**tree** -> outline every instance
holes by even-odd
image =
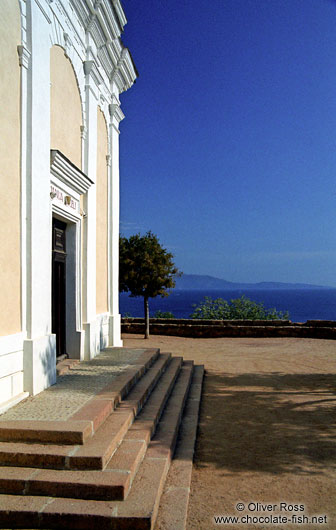
[[[221,298],[213,299],[210,297],[205,297],[204,299],[198,306],[194,305],[194,310],[190,317],[194,319],[234,320],[279,320],[281,319],[288,320],[289,316],[288,312],[277,311],[275,308],[271,309],[265,308],[263,303],[257,303],[243,295],[239,298],[230,300],[229,302]]]
[[[120,259],[119,282],[119,288],[121,292],[130,292],[132,297],[136,297],[140,296],[144,298],[145,334],[145,338],[149,338],[149,299],[158,296],[164,297],[168,295],[167,289],[175,287],[175,282],[174,277],[181,274],[175,266],[172,254],[162,247],[156,235],[149,231],[143,236],[137,234],[129,237],[129,239],[121,236],[119,250]]]

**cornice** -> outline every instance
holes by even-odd
[[[95,81],[97,85],[101,84],[104,76],[106,84],[109,80],[115,82],[120,93],[125,91],[131,87],[137,78],[138,74],[128,49],[123,46],[120,36],[127,21],[121,5],[120,0],[70,0],[72,7],[89,40],[89,48],[87,48],[87,59],[96,61],[96,72]],[[101,65],[101,73],[98,72]]]
[[[114,94],[112,96],[112,101],[110,105],[109,103],[108,109],[109,107],[109,112],[112,124],[115,119],[117,123],[117,127],[119,127],[119,123],[125,118],[125,116],[120,107],[120,102],[118,97]]]
[[[115,82],[117,85],[120,93],[125,91],[131,87],[134,83],[138,77],[138,73],[136,69],[130,53],[127,48],[123,48],[119,59],[116,66],[112,72],[110,78],[111,82]]]
[[[127,20],[124,12],[119,0],[112,0],[112,3],[116,13],[119,19],[120,24],[122,28],[123,29],[127,22]]]
[[[115,118],[117,120],[118,124],[125,118],[125,116],[120,107],[120,104],[118,103],[113,103],[109,105],[109,111],[111,119]]]
[[[105,34],[112,40],[121,36],[123,29],[117,16],[112,4],[108,1],[104,0],[98,5],[97,14],[99,22]]]
[[[56,177],[65,184],[72,188],[76,192],[81,195],[87,192],[90,187],[93,183],[90,179],[58,150],[51,150],[51,174]]]

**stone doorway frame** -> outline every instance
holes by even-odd
[[[67,318],[66,319],[66,339],[67,353],[70,358],[84,359],[84,334],[82,316],[82,289],[86,289],[84,284],[82,287],[82,242],[83,224],[87,215],[81,210],[81,196],[85,194],[92,184],[91,180],[59,151],[51,149],[51,171],[50,180],[51,216],[66,223],[67,256],[66,265],[66,290],[65,301]]]

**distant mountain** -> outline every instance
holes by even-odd
[[[234,290],[249,289],[253,290],[280,289],[330,289],[331,287],[322,286],[300,283],[267,282],[251,283],[240,283],[227,281],[223,279],[218,278],[207,275],[183,274],[181,277],[176,279],[176,285],[175,289],[180,290]]]

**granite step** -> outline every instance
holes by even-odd
[[[142,412],[136,421],[137,425],[127,433],[106,468],[101,471],[70,471],[12,467],[13,468],[0,467],[0,492],[27,495],[41,495],[89,499],[106,499],[122,500],[126,498],[138,469],[146,452],[149,441],[159,419],[180,371],[182,358],[174,358],[164,374],[144,407]],[[134,432],[137,436],[140,432],[144,439],[133,439]],[[170,399],[174,402],[178,394],[175,389],[175,395]]]
[[[124,373],[111,382],[66,421],[44,421],[32,420],[28,421],[22,420],[0,421],[0,442],[29,442],[43,444],[81,445],[94,435],[124,397],[129,393],[132,388],[157,360],[159,355],[159,349],[147,349],[135,361],[131,363]]]
[[[170,354],[161,354],[150,369],[106,420],[95,435],[87,440],[84,445],[21,443],[0,442],[0,465],[20,467],[30,467],[54,469],[103,469],[122,440],[133,421],[136,414],[140,410],[165,369],[170,359]],[[103,390],[101,396],[105,395]],[[172,377],[176,377],[173,372]]]
[[[192,381],[179,432],[175,452],[165,484],[159,507],[157,520],[155,526],[155,530],[186,530],[192,471],[194,453],[197,431],[204,371],[204,366],[198,364],[194,369]]]
[[[68,469],[104,469],[117,448],[122,441],[129,430],[139,409],[139,405],[142,400],[148,397],[148,387],[140,388],[136,387],[129,395],[126,399],[122,401],[109,420],[107,420],[95,437],[89,440],[84,446],[80,446],[77,451],[69,456]],[[169,363],[159,381],[160,397],[161,398],[160,409],[162,410],[181,368],[182,358],[174,358]],[[170,354],[162,354],[162,362],[165,361],[165,367],[170,358]],[[146,402],[146,411],[150,405]],[[113,420],[113,427],[110,426]]]
[[[15,494],[8,494],[0,495],[0,528],[10,528],[87,529],[96,528],[104,529],[133,530],[152,529],[154,526],[160,499],[174,449],[183,408],[187,398],[194,365],[190,362],[183,365],[157,427],[157,431],[148,446],[148,450],[134,479],[131,490],[126,500],[107,500],[101,501],[34,495],[23,496]],[[138,434],[142,433],[146,437],[151,430],[148,417],[154,419],[154,409],[148,411],[144,410],[142,427],[133,431]],[[105,474],[106,470],[98,473]]]

